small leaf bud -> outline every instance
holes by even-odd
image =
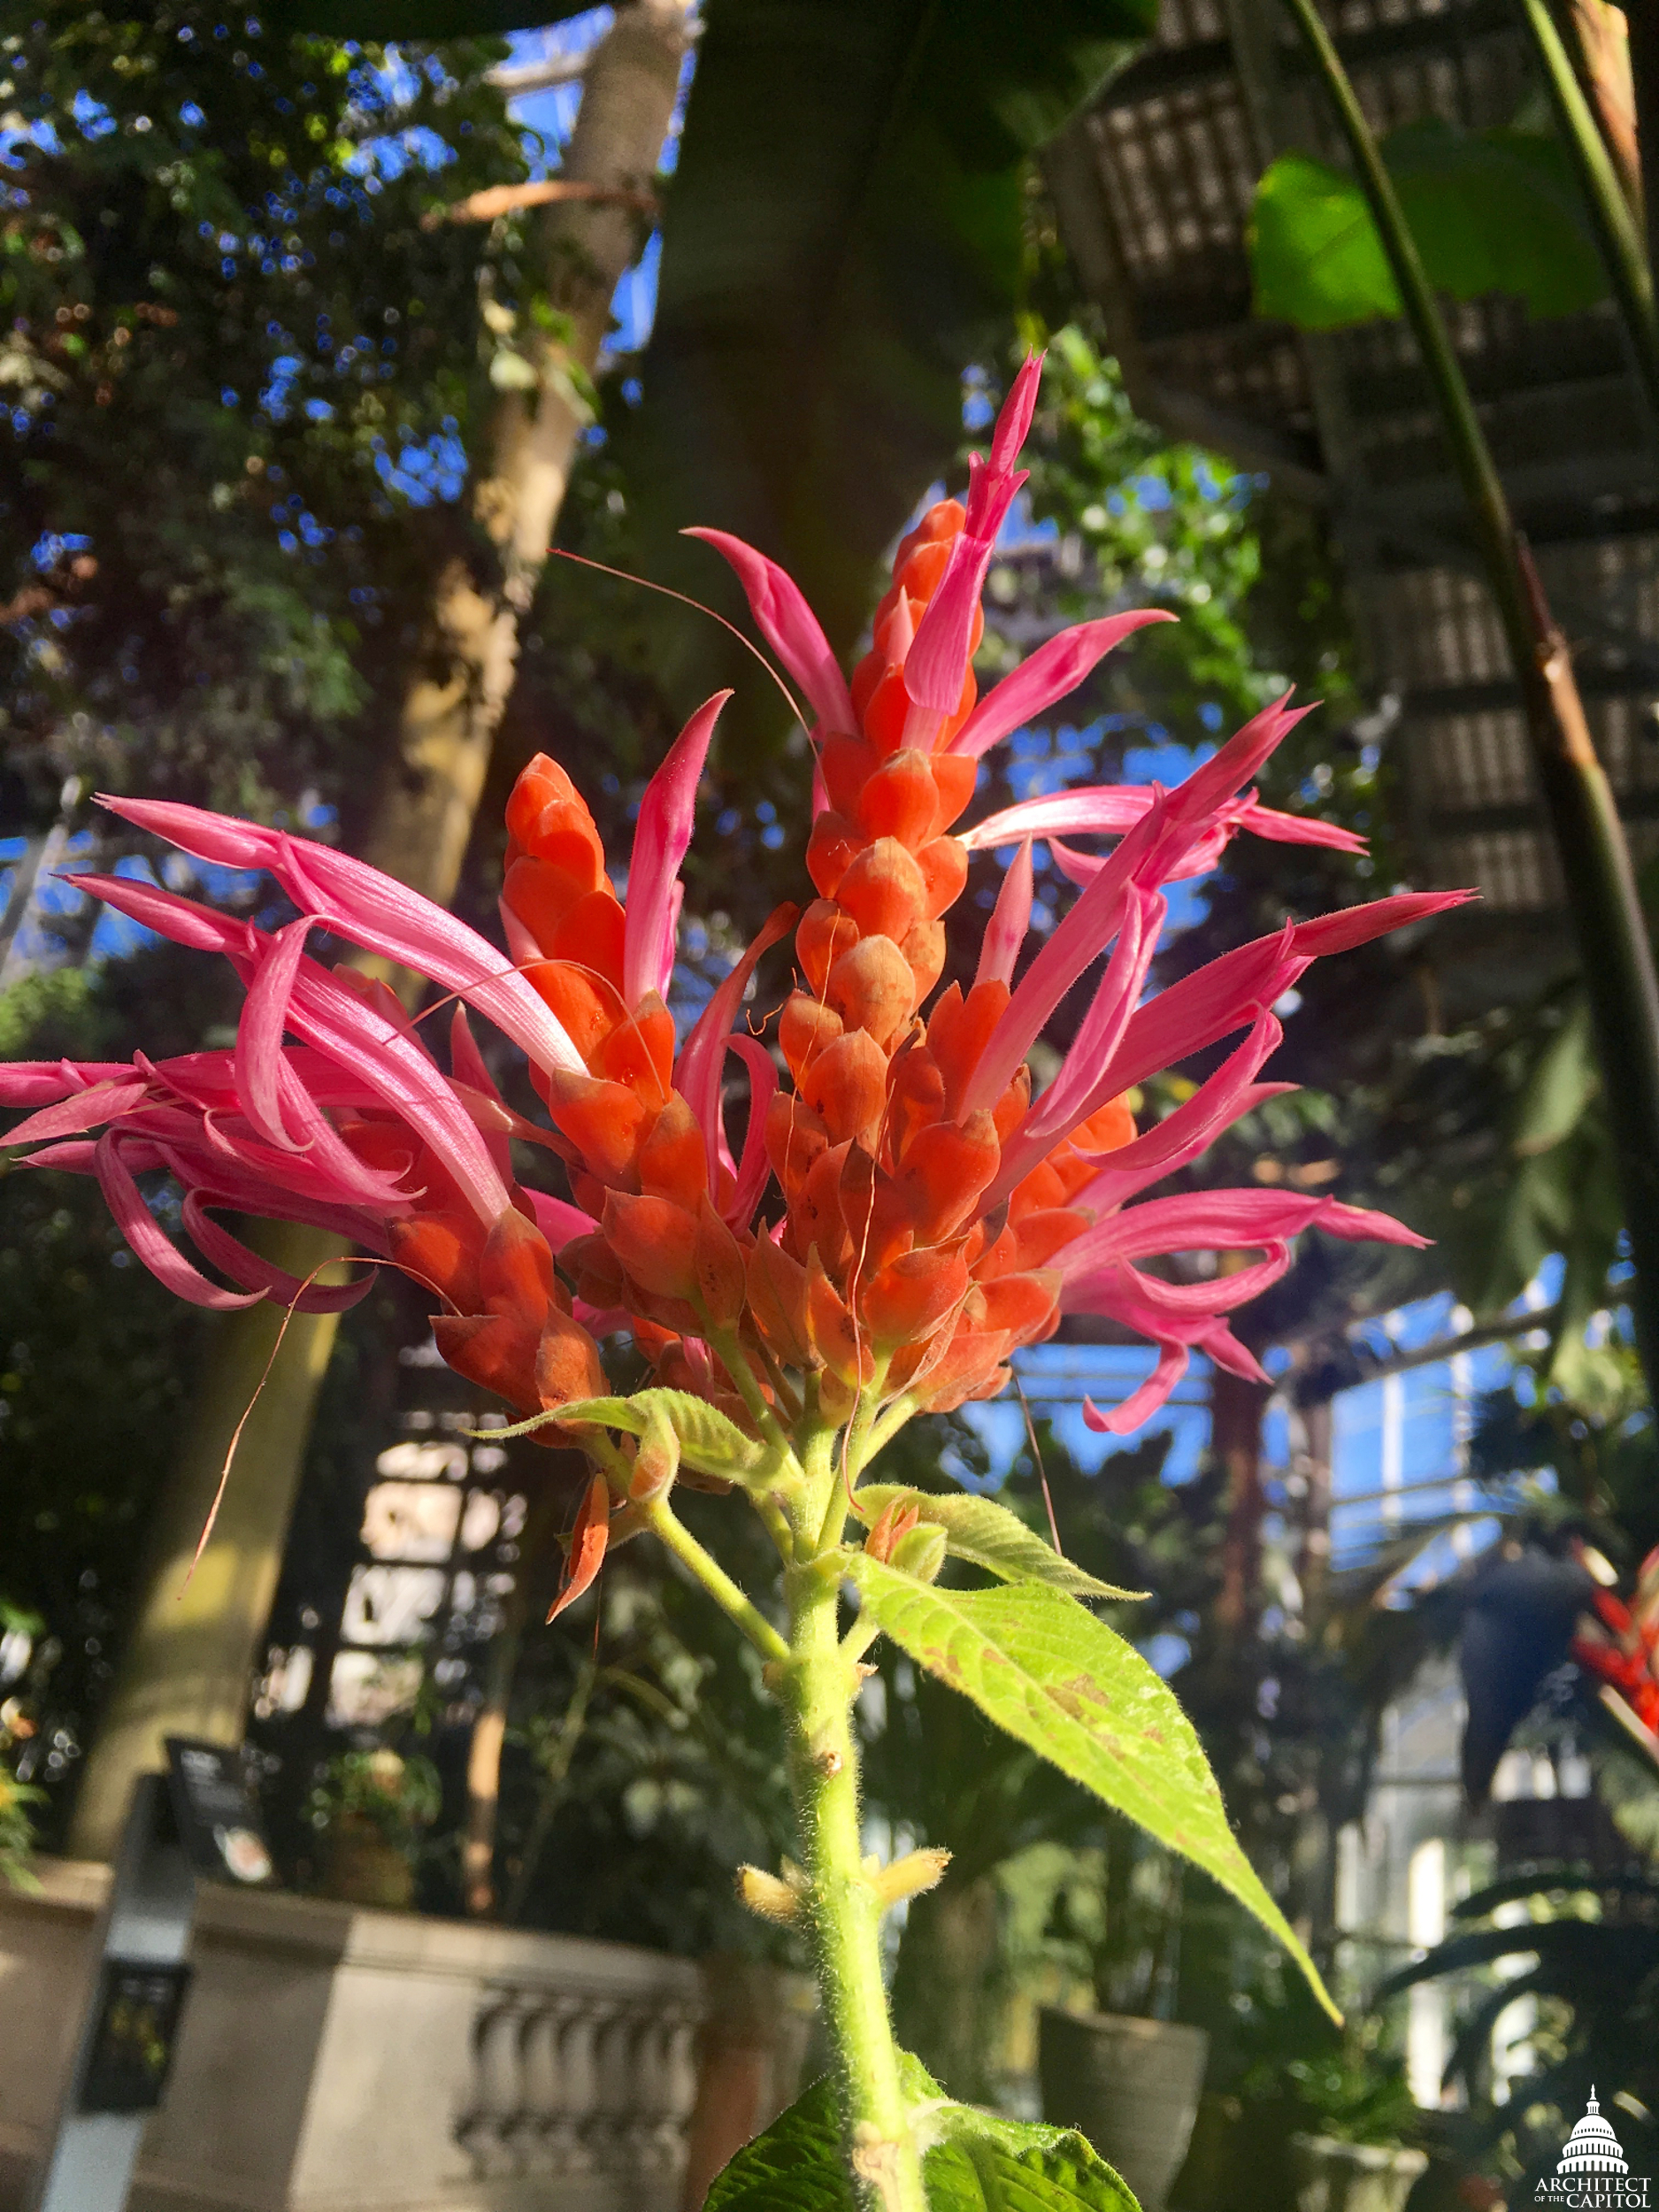
[[[947,1532],[937,1524],[923,1522],[898,1538],[892,1548],[891,1563],[896,1570],[928,1584],[936,1579],[947,1556]]]

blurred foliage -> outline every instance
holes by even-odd
[[[437,1816],[442,1806],[442,1790],[437,1770],[429,1760],[417,1755],[406,1758],[387,1747],[373,1749],[346,1751],[332,1761],[309,1799],[307,1811],[311,1826],[322,1832],[344,1818],[368,1824],[388,1843],[411,1851]]]
[[[879,594],[874,568],[931,479],[951,465],[959,442],[961,372],[1001,347],[1026,283],[1025,165],[1154,26],[1153,0],[1055,0],[1038,12],[970,0],[943,11],[912,0],[816,0],[781,10],[763,0],[712,0],[673,184],[666,202],[659,307],[641,368],[643,400],[622,432],[644,573],[705,595],[735,618],[744,604],[724,565],[677,534],[692,521],[733,530],[789,567],[839,652],[850,649]],[[653,657],[669,688],[702,695],[732,679],[733,651],[720,632],[663,610]],[[777,700],[748,686],[727,743],[751,761],[780,729]]]
[[[520,137],[482,73],[506,49],[489,39],[386,52],[281,36],[187,0],[125,20],[62,0],[42,0],[0,45],[6,114],[0,182],[0,442],[9,449],[0,484],[0,682],[5,768],[0,816],[39,819],[68,772],[252,811],[361,802],[383,714],[402,693],[434,578],[473,528],[459,500],[467,454],[489,406],[495,338],[480,319],[480,284],[506,308],[530,306],[539,288],[511,228],[421,227],[431,207],[526,173]]]
[[[1457,1930],[1385,1985],[1385,1995],[1452,1974],[1459,1975],[1463,2005],[1445,2077],[1467,2100],[1467,2109],[1443,2124],[1443,2161],[1490,2176],[1517,2206],[1532,2203],[1536,2185],[1555,2166],[1563,2139],[1598,2086],[1632,2174],[1650,2172],[1659,2156],[1659,1876],[1638,1869],[1616,1878],[1561,1864],[1528,1867],[1484,1887],[1453,1908]],[[1505,2014],[1528,2069],[1523,2091],[1494,2098],[1490,2052],[1493,2030]],[[1509,2008],[1529,2001],[1536,2008],[1530,2028]]]

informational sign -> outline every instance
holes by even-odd
[[[165,1740],[173,1816],[183,1846],[197,1874],[249,1887],[272,1880],[273,1867],[258,1809],[239,1751],[194,1740],[172,1737]]]
[[[159,2103],[172,2063],[175,2041],[192,1970],[186,1964],[106,1958],[103,1963],[99,1994],[78,2102],[80,2112],[130,2114],[153,2110]]]
[[[196,1879],[167,1779],[157,1773],[139,1777],[113,1870],[107,1902],[95,1940],[99,1972],[82,2018],[75,2055],[31,2212],[123,2212],[149,2115],[160,2103],[184,2014],[190,1971],[186,1963]]]

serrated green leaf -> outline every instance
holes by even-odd
[[[968,2107],[950,2103],[937,2118],[945,2139],[927,2154],[924,2167],[931,2212],[1138,2212],[1136,2200],[1121,2178],[1079,2131],[1037,2124],[1009,2122]]]
[[[642,1437],[654,1411],[666,1418],[679,1440],[682,1457],[695,1470],[740,1483],[764,1469],[771,1456],[763,1445],[744,1434],[727,1416],[691,1393],[653,1387],[627,1397],[570,1402],[556,1409],[554,1417],[561,1425],[592,1425],[615,1428]]]
[[[841,2132],[833,2080],[826,2077],[815,2083],[769,2127],[741,2149],[716,2177],[704,2201],[703,2212],[856,2212],[856,2200],[842,2152]]]
[[[918,2060],[901,2053],[902,2077],[926,2150],[923,2167],[931,2212],[1139,2212],[1125,2185],[1078,2132],[1041,2124],[1010,2123],[945,2100]],[[705,2200],[704,2212],[856,2212],[856,2200],[844,2161],[840,2121],[831,2078],[815,2083],[762,2134],[742,2148],[717,2177]]]
[[[1006,1508],[991,1499],[964,1494],[938,1494],[909,1491],[903,1486],[872,1484],[861,1486],[855,1495],[855,1507],[867,1524],[873,1524],[887,1504],[901,1498],[918,1506],[922,1520],[942,1527],[950,1555],[982,1567],[1010,1583],[1041,1583],[1079,1596],[1122,1601],[1144,1599],[1148,1594],[1126,1590],[1098,1580],[1057,1552]]]
[[[1194,1730],[1171,1692],[1133,1647],[1071,1596],[1041,1586],[968,1592],[918,1584],[864,1553],[849,1556],[845,1569],[879,1627],[913,1659],[967,1697],[998,1725],[1204,1870],[1290,1950],[1324,2006],[1340,2017],[1316,1970],[1233,1835],[1217,1782]]]

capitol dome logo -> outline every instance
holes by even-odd
[[[1648,2181],[1647,2177],[1632,2177],[1622,2147],[1609,2123],[1602,2117],[1593,2085],[1584,2116],[1574,2125],[1557,2162],[1555,2174],[1539,2183],[1534,2201],[1562,2212],[1634,2212],[1648,2206]]]

